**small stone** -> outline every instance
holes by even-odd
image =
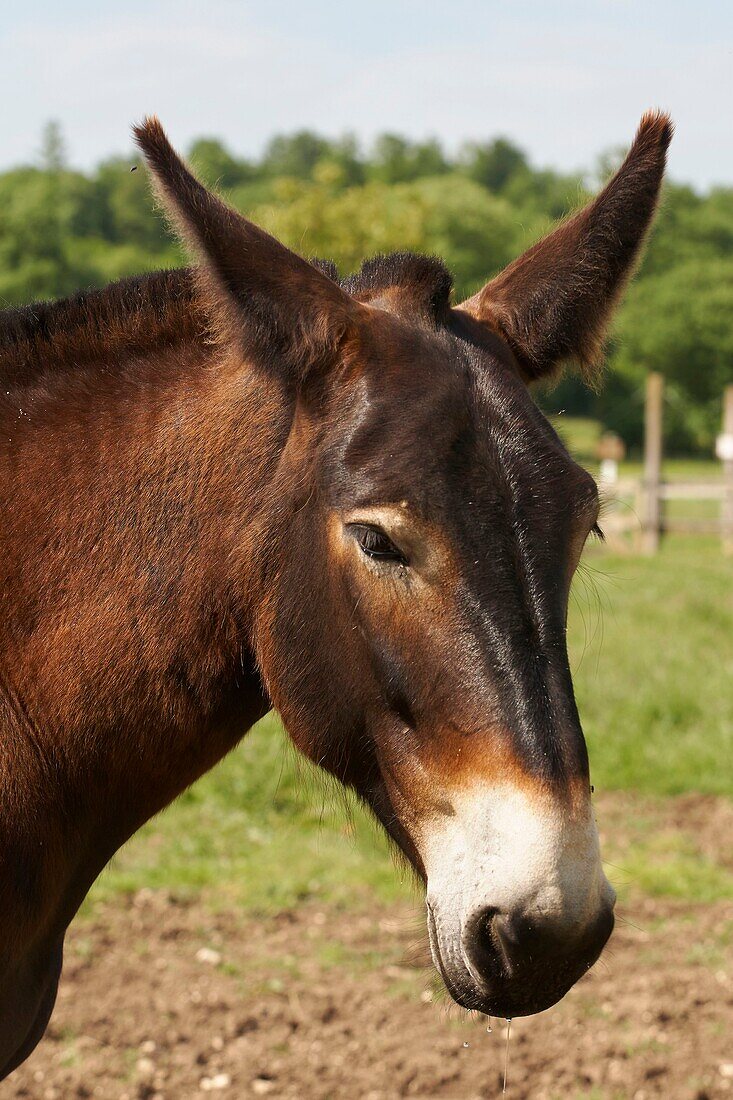
[[[252,1085],[252,1091],[257,1095],[265,1095],[273,1091],[275,1087],[275,1083],[271,1079],[264,1077],[258,1077],[253,1080]]]
[[[137,1073],[140,1078],[146,1081],[152,1080],[155,1073],[155,1063],[148,1057],[143,1057],[137,1060],[136,1067]]]
[[[196,953],[195,959],[199,962],[214,966],[218,965],[221,961],[221,954],[217,951],[213,949],[205,947],[201,947]]]
[[[219,1051],[223,1050],[224,1046],[224,1041],[222,1037],[217,1035],[212,1038],[211,1043],[212,1050]]]
[[[140,1045],[140,1051],[144,1054],[148,1055],[154,1053],[156,1049],[156,1045],[155,1041],[151,1040],[144,1040]]]
[[[231,1079],[229,1075],[225,1073],[220,1073],[209,1077],[205,1077],[200,1080],[200,1087],[202,1091],[213,1091],[222,1090],[228,1087],[231,1083]]]
[[[718,1070],[719,1074],[724,1078],[733,1079],[733,1062],[724,1062],[719,1065]]]
[[[426,990],[421,993],[420,997],[420,1001],[425,1004],[433,1003],[434,998],[433,994],[431,990]]]

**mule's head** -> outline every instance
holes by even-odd
[[[295,256],[201,188],[174,155],[155,121],[138,131],[165,200],[200,253],[205,289],[225,338],[270,373],[290,410],[289,429],[258,535],[260,566],[254,638],[265,683],[296,745],[366,800],[427,883],[428,924],[435,962],[456,1001],[504,1017],[536,1012],[554,1003],[595,962],[611,931],[614,896],[602,870],[591,806],[588,761],[572,688],[566,645],[566,615],[571,578],[599,513],[595,482],[571,458],[532,400],[527,384],[574,358],[589,368],[597,357],[607,318],[630,272],[654,212],[671,130],[666,116],[647,115],[623,167],[594,202],[538,244],[461,307],[450,306],[450,278],[439,261],[400,255],[372,261],[345,284]]]

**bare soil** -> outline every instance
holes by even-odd
[[[107,1100],[185,1100],[204,1096],[384,1100],[401,1097],[489,1098],[502,1096],[507,1024],[493,1020],[493,1034],[486,1034],[486,1022],[451,1007],[436,989],[427,961],[419,907],[363,905],[349,912],[309,902],[293,912],[261,917],[216,911],[198,901],[145,890],[105,905],[72,926],[57,1007],[49,1031],[31,1058],[0,1089],[0,1097],[48,1100],[101,1096]],[[512,1021],[506,1094],[510,1099],[583,1098],[596,1100],[733,1097],[733,905],[723,901],[704,905],[641,897],[626,908],[601,962],[558,1006],[540,1016]],[[706,812],[703,802],[679,799],[669,811],[671,825],[681,820],[702,832],[720,855],[721,827],[730,825],[729,811]],[[622,819],[623,802],[613,807]]]

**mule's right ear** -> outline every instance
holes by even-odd
[[[198,260],[201,287],[221,338],[242,347],[264,365],[286,371],[295,381],[302,380],[312,366],[336,359],[349,331],[355,327],[364,308],[335,284],[330,278],[231,208],[201,185],[172,148],[157,117],[150,117],[134,128],[135,138],[146,159],[162,204],[185,244],[192,248]]]

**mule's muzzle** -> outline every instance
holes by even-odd
[[[543,914],[510,913],[488,909],[473,915],[464,928],[461,940],[461,953],[471,988],[465,990],[471,1007],[491,1015],[509,1017],[529,1015],[545,1010],[560,1000],[597,960],[610,936],[614,925],[613,904],[608,900],[588,925],[573,930]]]
[[[589,802],[574,806],[554,797],[530,796],[518,789],[503,788],[471,792],[455,802],[457,812],[425,830],[423,845],[426,853],[428,922],[433,957],[451,995],[463,1006],[492,1015],[510,1017],[537,1013],[556,1003],[595,962],[612,932],[615,895],[602,869],[597,831]]]

